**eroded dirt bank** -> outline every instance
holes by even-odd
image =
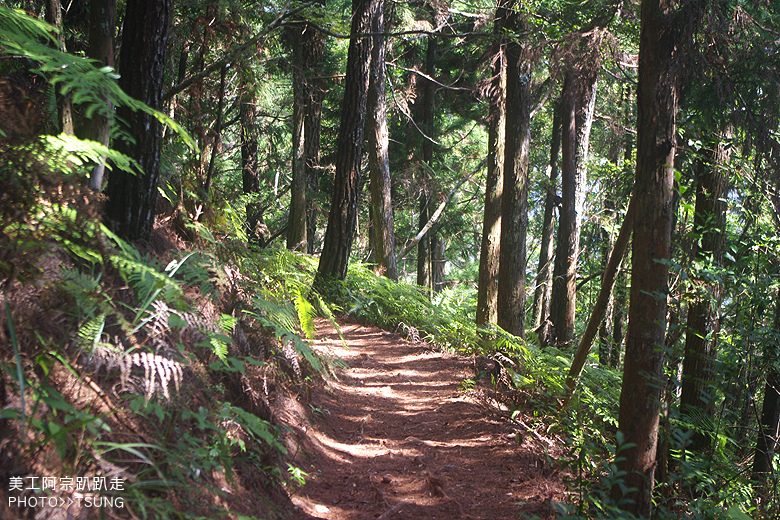
[[[554,518],[549,500],[562,500],[563,487],[557,474],[546,461],[544,450],[556,452],[559,448],[542,438],[526,432],[485,408],[474,395],[463,391],[462,381],[474,373],[469,359],[435,351],[379,329],[347,323],[341,327],[346,346],[331,325],[320,320],[315,348],[322,353],[339,357],[348,364],[326,388],[314,391],[307,404],[299,404],[297,413],[290,408],[286,419],[304,441],[295,457],[309,476],[307,484],[292,497],[297,509],[293,517],[341,520],[397,519],[490,520],[522,518],[523,514],[543,518]]]

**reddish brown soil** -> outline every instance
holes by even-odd
[[[328,386],[313,392],[306,412],[290,425],[304,442],[296,456],[299,466],[309,473],[306,484],[291,497],[297,508],[293,518],[348,520],[436,520],[501,520],[537,517],[555,518],[549,501],[562,499],[564,490],[559,477],[547,461],[544,452],[557,453],[560,449],[553,442],[518,426],[488,407],[478,392],[464,392],[462,382],[474,375],[471,359],[431,350],[423,343],[411,343],[394,334],[353,323],[341,326],[345,345],[330,324],[318,322],[319,337],[314,347],[323,354],[336,356],[348,364]]]

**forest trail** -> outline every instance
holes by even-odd
[[[338,378],[313,392],[307,409],[292,427],[304,442],[296,456],[299,465],[309,474],[306,485],[292,496],[299,518],[341,520],[506,520],[527,517],[553,518],[550,500],[561,500],[564,489],[559,474],[547,464],[544,451],[557,452],[559,448],[536,434],[527,434],[474,397],[480,393],[463,391],[462,382],[474,374],[470,358],[434,351],[422,342],[413,343],[381,329],[354,324],[341,325],[345,345],[329,322],[319,321],[315,350],[342,359],[349,367],[338,370]]]

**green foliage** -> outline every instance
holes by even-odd
[[[161,112],[153,109],[129,96],[120,89],[116,82],[117,77],[109,67],[98,68],[96,61],[78,57],[56,49],[55,28],[18,10],[0,7],[0,42],[4,53],[26,58],[39,64],[37,72],[47,77],[52,85],[59,85],[61,95],[71,95],[74,104],[85,105],[87,117],[92,117],[97,111],[110,118],[112,114],[108,112],[107,99],[114,106],[127,106],[132,109],[148,113],[175,131],[188,146],[195,149],[195,143],[179,124]],[[62,146],[73,146],[78,141],[71,138],[63,138]],[[82,144],[80,148],[98,149],[96,143],[88,147]]]

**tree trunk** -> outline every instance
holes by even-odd
[[[424,69],[426,76],[420,79],[418,85],[421,86],[422,94],[419,99],[420,126],[425,134],[422,139],[421,148],[426,179],[429,177],[433,162],[433,144],[430,139],[435,133],[434,122],[435,108],[434,101],[436,89],[435,83],[429,79],[435,77],[438,43],[436,36],[429,35],[427,39],[426,55]],[[417,284],[427,288],[431,297],[434,289],[433,257],[434,242],[433,235],[430,233],[418,243]],[[432,213],[432,192],[427,181],[420,199],[420,210],[419,229],[423,229],[427,223]],[[434,23],[438,28],[440,16],[437,12],[434,17]]]
[[[533,318],[533,327],[537,328],[542,324],[542,320],[547,318],[550,312],[550,296],[551,292],[554,252],[554,231],[555,227],[554,214],[556,204],[557,180],[559,172],[558,163],[560,151],[561,133],[561,125],[560,104],[556,104],[554,111],[550,157],[550,162],[548,168],[548,183],[546,187],[546,193],[543,219],[539,261],[536,280],[536,286],[534,295]]]
[[[242,71],[239,113],[240,123],[242,190],[245,194],[257,193],[259,189],[259,178],[258,145],[255,127],[256,105],[256,98],[251,86],[252,79],[246,77]]]
[[[574,339],[574,332],[576,304],[576,279],[583,204],[584,200],[585,164],[588,152],[590,132],[595,104],[597,70],[572,68],[564,80],[561,98],[561,123],[562,127],[561,146],[562,155],[561,166],[562,193],[553,278],[550,315],[552,326],[552,340],[560,347],[570,346]]]
[[[625,270],[621,270],[618,274],[618,278],[614,292],[613,319],[612,342],[612,347],[609,360],[609,367],[618,368],[620,364],[620,357],[625,337],[625,332],[627,312],[628,294],[628,275]]]
[[[361,173],[360,169],[370,75],[372,38],[358,38],[350,39],[348,55],[344,97],[342,105],[336,160],[336,169],[328,223],[317,273],[314,283],[316,288],[323,289],[332,281],[346,278],[348,263],[357,224],[357,207]],[[351,35],[360,35],[369,32],[374,13],[380,6],[380,0],[353,0]]]
[[[291,29],[293,42],[293,71],[292,75],[293,93],[292,169],[291,194],[287,233],[287,248],[294,251],[301,251],[306,249],[308,244],[307,229],[307,211],[306,190],[307,186],[305,150],[305,115],[306,92],[304,72],[301,65],[302,55],[302,29],[296,26]]]
[[[300,19],[298,25],[292,25],[287,31],[288,38],[292,46],[293,64],[293,106],[292,177],[290,214],[287,235],[287,249],[312,252],[316,230],[316,218],[312,196],[318,186],[317,180],[319,163],[322,102],[324,93],[319,76],[324,50],[324,45],[321,32]]]
[[[780,371],[777,360],[780,353],[775,345],[773,349],[768,344],[765,353],[766,361],[770,366],[766,381],[762,411],[754,458],[753,473],[753,478],[757,483],[757,492],[765,501],[768,497],[770,489],[766,482],[773,473],[773,456],[780,447]],[[780,334],[780,290],[779,288],[776,304],[776,310],[774,327],[776,334]]]
[[[430,295],[431,291],[431,236],[429,232],[419,240],[417,246],[417,285],[425,287]],[[419,206],[419,214],[418,225],[421,230],[425,228],[430,218],[430,194],[424,190],[420,197]]]
[[[322,32],[310,26],[304,34],[303,47],[303,57],[302,61],[306,75],[306,85],[307,91],[304,115],[304,152],[307,188],[306,206],[307,224],[307,250],[310,254],[314,252],[317,227],[317,207],[315,203],[315,195],[319,193],[322,106],[326,91],[324,81],[321,77],[324,60],[324,42]]]
[[[368,104],[368,128],[370,185],[372,214],[370,231],[373,238],[374,261],[380,273],[393,280],[398,279],[395,251],[394,222],[391,194],[391,183],[388,148],[389,138],[386,115],[387,107],[385,93],[385,37],[381,34],[385,31],[384,14],[384,4],[376,10],[372,24],[373,42],[370,86]]]
[[[713,379],[713,370],[719,326],[718,311],[724,288],[716,279],[711,283],[703,282],[694,301],[689,304],[682,377],[682,389],[680,405],[681,413],[695,419],[712,415],[713,396],[708,388]],[[724,166],[729,160],[730,153],[719,141],[710,143],[712,148],[704,152],[706,157],[699,160],[693,231],[695,236],[700,236],[700,247],[697,243],[692,251],[693,260],[706,261],[711,257],[714,268],[722,264],[725,241],[726,205],[724,198],[728,187],[728,171]],[[693,434],[691,448],[700,452],[709,445],[709,437],[698,431]]]
[[[503,187],[505,127],[505,115],[506,59],[504,51],[505,44],[499,40],[495,44],[491,71],[493,75],[489,89],[490,108],[488,132],[488,154],[484,212],[478,283],[478,301],[476,315],[476,325],[497,324],[498,294],[498,277],[501,225],[501,210]],[[503,0],[497,8],[493,34],[499,37],[502,33],[508,11]]]
[[[88,56],[93,59],[98,60],[102,66],[114,67],[114,36],[116,21],[116,0],[92,0],[90,10],[89,45]],[[86,133],[87,138],[108,146],[110,142],[111,116],[113,105],[106,99],[105,113],[96,113],[87,123],[88,129]],[[89,184],[90,188],[96,191],[101,191],[105,169],[105,158],[94,166],[90,176]]]
[[[444,256],[446,248],[446,242],[438,233],[432,234],[432,251],[431,255],[432,263],[432,288],[434,293],[439,292],[444,289],[445,285],[445,280],[444,282],[446,262]]]
[[[139,111],[134,111],[124,106],[117,109],[117,118],[127,122],[130,135],[136,140],[133,144],[123,141],[117,143],[116,149],[137,161],[142,171],[135,175],[118,170],[113,171],[109,177],[106,193],[110,202],[106,207],[106,219],[110,227],[119,235],[128,239],[148,238],[152,228],[158,191],[157,186],[159,174],[162,130],[161,124],[152,115]],[[127,58],[121,60],[119,86],[129,95],[156,109],[161,109],[163,81],[171,0],[133,0],[128,2],[123,27],[122,54]]]
[[[504,182],[502,204],[498,299],[498,325],[510,333],[524,338],[525,304],[526,241],[528,221],[528,209],[527,205],[530,140],[531,74],[531,66],[527,51],[520,42],[509,42],[507,46],[506,131]],[[523,24],[518,13],[512,13],[513,20],[507,24],[522,32]]]
[[[641,6],[641,24],[638,93],[638,142],[635,193],[636,214],[632,247],[632,269],[628,328],[619,413],[619,429],[622,433],[622,441],[634,446],[621,449],[617,464],[618,470],[626,472],[622,483],[631,490],[624,496],[618,485],[613,488],[614,499],[626,498],[621,508],[638,516],[649,517],[652,501],[660,406],[667,300],[672,214],[677,98],[677,91],[672,62],[675,45],[671,21],[672,6],[670,0],[643,0]]]
[[[60,0],[48,0],[46,14],[46,21],[58,30],[57,37],[59,50],[63,52],[67,52],[63,27],[62,8]],[[61,96],[63,95],[57,94],[57,102],[59,115],[60,131],[65,134],[74,135],[74,128],[72,110],[72,103],[69,95]]]
[[[226,75],[227,67],[222,67],[220,75],[219,94],[214,133],[214,140],[210,158],[204,187],[204,191],[208,194],[210,189],[215,167],[217,155],[221,146],[221,136],[222,130]]]

